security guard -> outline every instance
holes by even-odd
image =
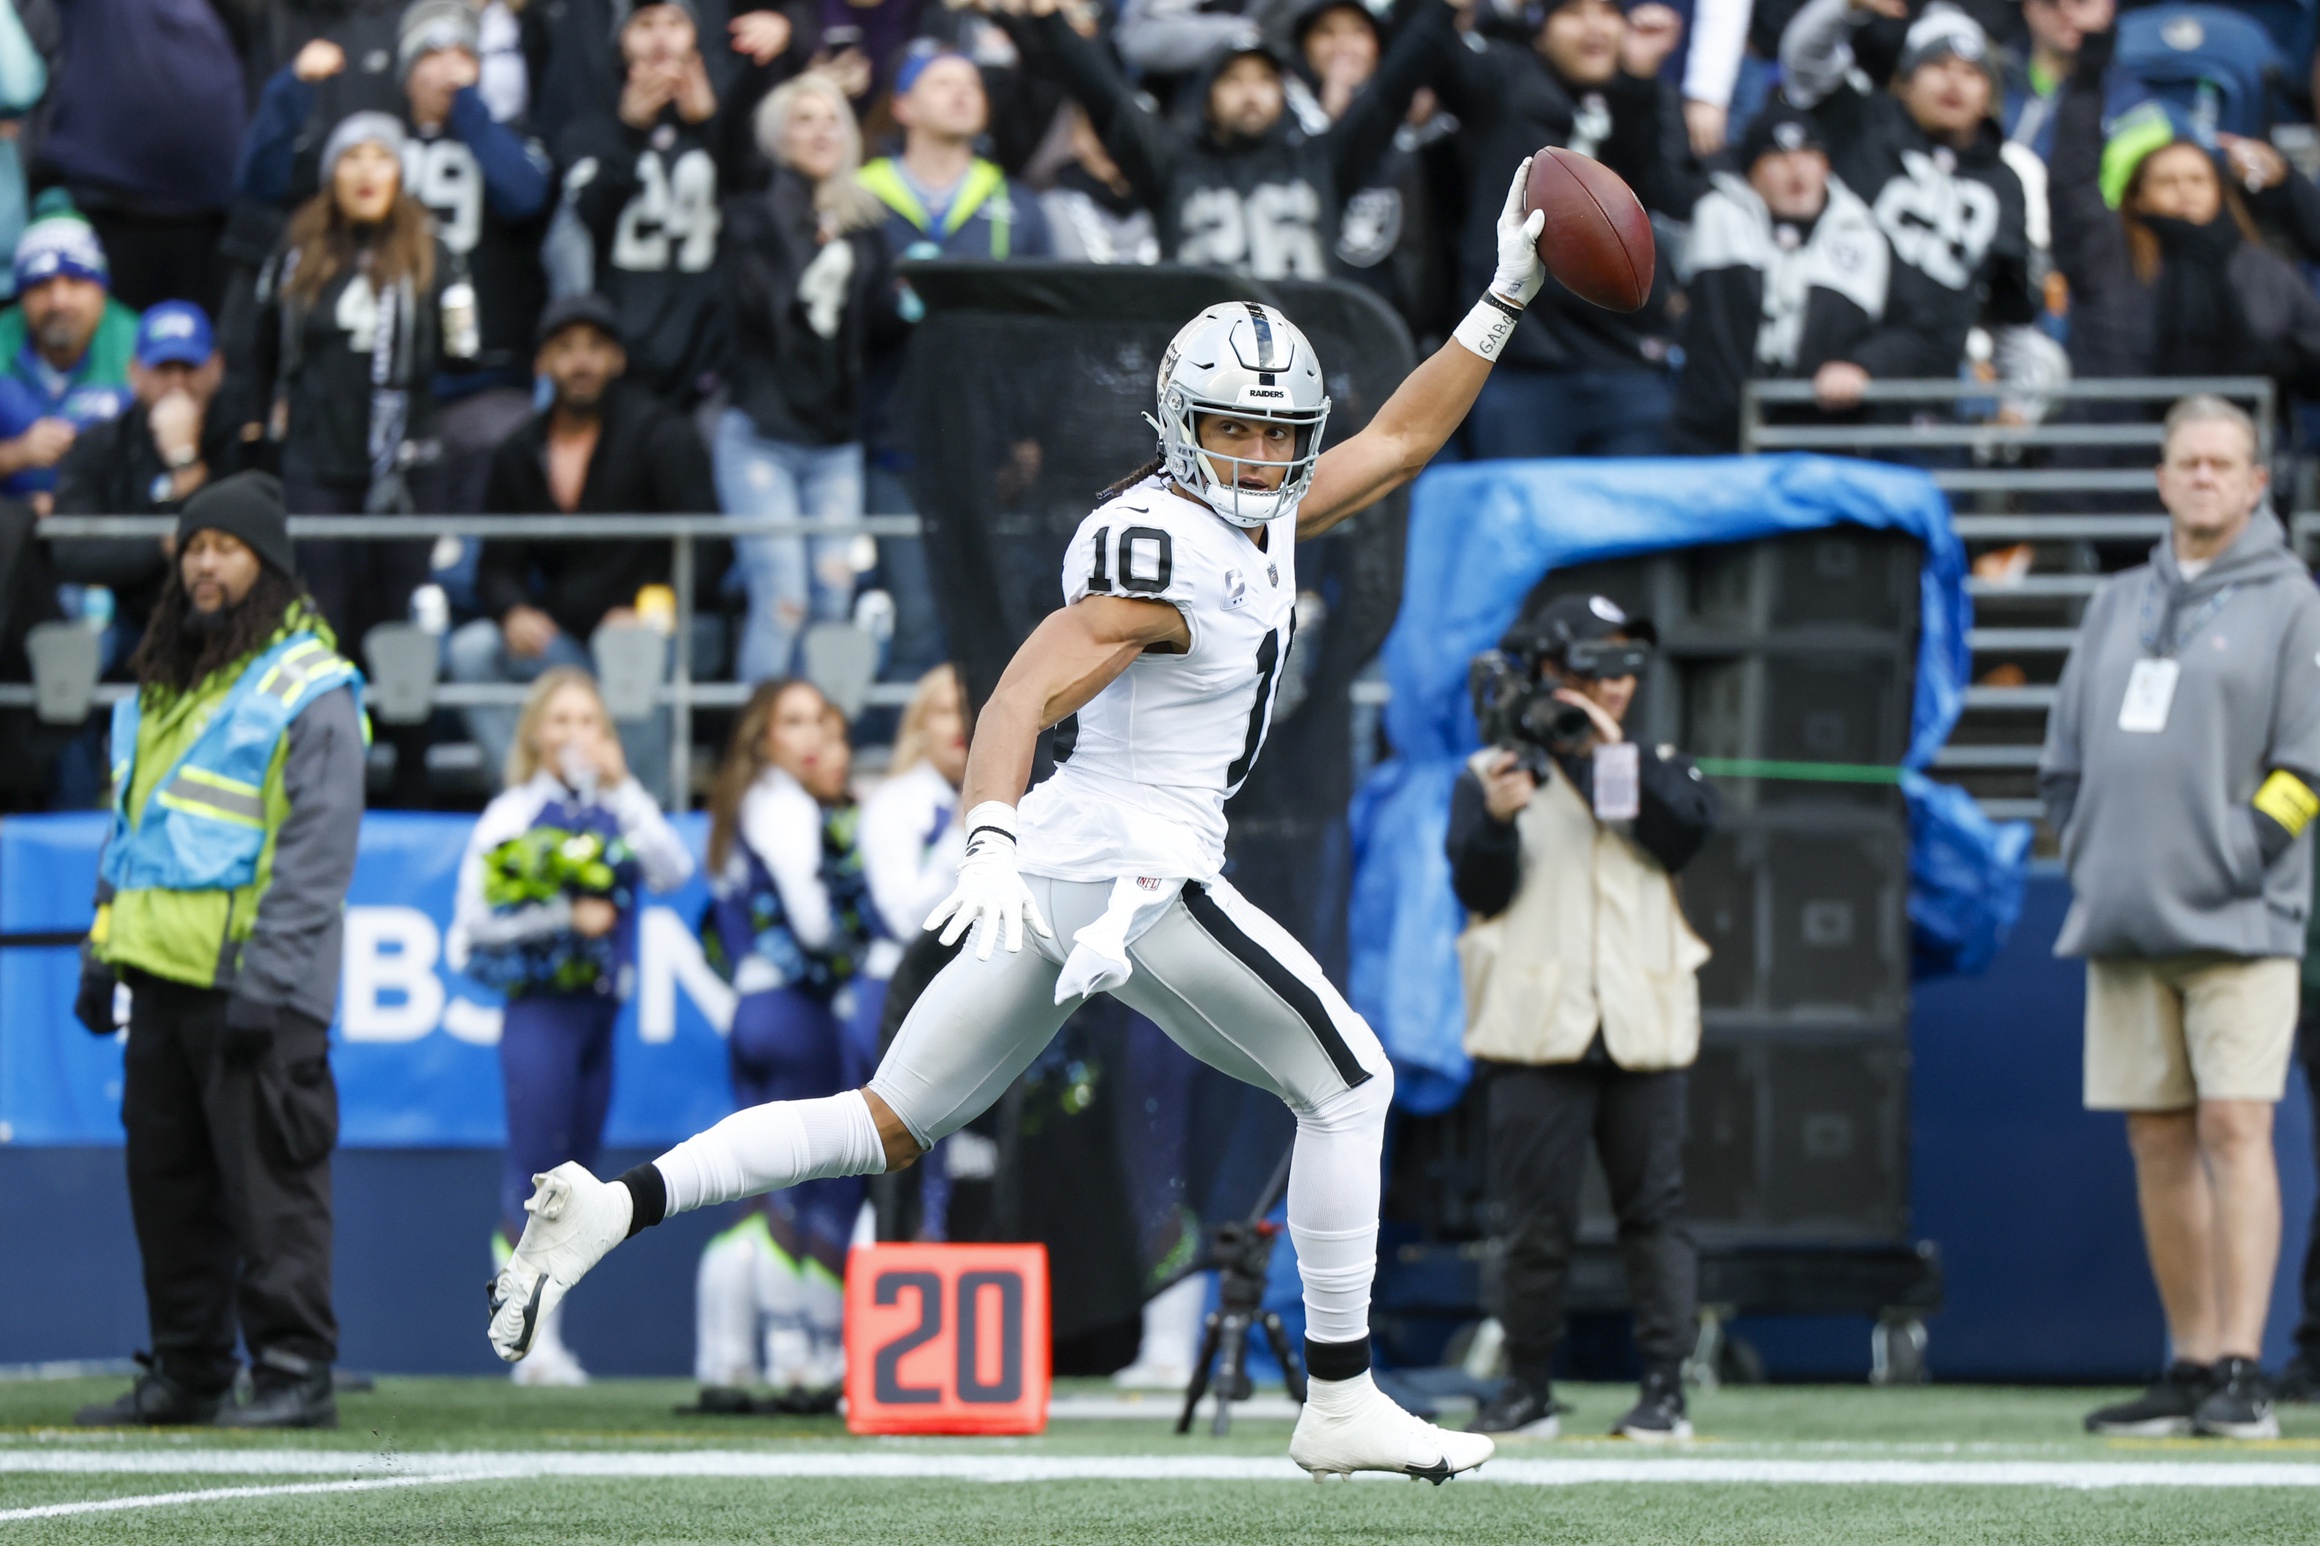
[[[362,808],[367,726],[358,703],[361,679],[297,580],[279,483],[267,474],[241,473],[202,490],[182,510],[172,572],[131,663],[140,692],[116,705],[111,732],[115,805],[75,1014],[94,1035],[115,1035],[117,989],[129,990],[123,1109],[130,1191],[154,1346],[144,1373],[120,1400],[81,1412],[82,1424],[210,1424],[253,1427],[335,1427],[331,1374],[338,1336],[331,1298],[331,1166],[338,1116],[327,1039],[338,987],[342,904],[352,875]],[[232,1405],[237,1327],[254,1363],[250,1399]]]

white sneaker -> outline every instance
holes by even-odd
[[[1143,1304],[1140,1346],[1134,1363],[1110,1376],[1114,1387],[1127,1390],[1183,1390],[1188,1386],[1205,1323],[1205,1306],[1210,1274],[1198,1273],[1179,1282]]]
[[[1383,1471],[1441,1484],[1456,1474],[1477,1468],[1495,1455],[1495,1442],[1486,1435],[1446,1431],[1407,1412],[1376,1387],[1368,1371],[1350,1380],[1313,1382],[1290,1443],[1290,1459],[1320,1480],[1330,1474],[1345,1476],[1357,1471]]]
[[[764,1340],[766,1381],[773,1390],[780,1392],[807,1385],[811,1376],[813,1361],[813,1342],[810,1334],[803,1326],[787,1323],[768,1325]]]
[[[627,1235],[633,1202],[626,1187],[600,1181],[577,1162],[566,1162],[534,1178],[536,1190],[524,1206],[531,1217],[513,1255],[491,1284],[489,1339],[497,1355],[510,1363],[525,1359],[544,1320],[553,1314],[571,1288]]]
[[[512,1382],[519,1387],[543,1388],[548,1387],[577,1388],[589,1384],[588,1375],[576,1356],[561,1339],[560,1328],[563,1306],[559,1304],[543,1316],[528,1353],[511,1371]]]

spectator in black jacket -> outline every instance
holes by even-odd
[[[864,514],[863,393],[871,351],[898,343],[904,328],[882,225],[886,208],[854,179],[861,162],[859,131],[842,89],[826,76],[808,72],[776,88],[757,111],[758,143],[776,170],[767,189],[729,202],[723,236],[726,301],[734,332],[733,401],[716,426],[715,465],[721,506],[728,514],[855,521]],[[851,538],[753,536],[736,541],[749,596],[749,616],[737,663],[742,681],[756,682],[789,675],[795,642],[807,622],[846,618],[855,580]]]
[[[1495,222],[1506,185],[1523,159],[1544,146],[1562,146],[1602,161],[1628,181],[1647,210],[1686,219],[1706,185],[1691,157],[1675,90],[1656,76],[1682,34],[1680,21],[1669,7],[1653,0],[1625,14],[1609,0],[1562,0],[1547,11],[1529,45],[1479,40],[1446,51],[1436,85],[1444,106],[1465,126],[1471,181],[1460,257],[1469,285],[1486,282],[1495,265]],[[1467,447],[1477,458],[1659,454],[1672,406],[1664,280],[1642,311],[1619,315],[1580,300],[1551,279],[1510,338],[1467,423]]]
[[[627,363],[617,311],[592,294],[552,302],[541,319],[535,368],[553,389],[552,403],[503,442],[493,456],[483,502],[488,514],[561,516],[714,513],[716,499],[708,458],[691,423],[624,378]],[[588,641],[599,626],[637,622],[639,591],[670,581],[670,545],[646,540],[489,539],[481,551],[476,588],[485,616],[458,629],[448,642],[447,663],[452,679],[463,682],[531,682],[552,665],[594,670]],[[468,726],[493,771],[503,767],[518,713],[512,706],[467,709]],[[667,766],[664,717],[619,726],[630,765],[649,780]]]
[[[1739,449],[1741,399],[1748,380],[1811,380],[1818,409],[1837,414],[1858,407],[1864,386],[1874,377],[1903,374],[1928,346],[1910,317],[1888,314],[1891,251],[1869,208],[1830,171],[1826,144],[1815,118],[1775,98],[1745,131],[1737,152],[1743,176],[1720,171],[1694,211],[1681,274],[1689,302],[1681,331],[1686,356],[1671,434],[1676,450],[1688,454],[1731,454]],[[1767,417],[1794,418],[1792,409],[1767,412]]]
[[[1336,120],[1310,134],[1286,109],[1287,63],[1270,45],[1254,40],[1218,55],[1197,90],[1203,110],[1196,128],[1182,128],[1147,107],[1100,49],[1077,34],[1058,14],[1056,0],[1031,0],[1026,17],[1009,19],[1028,69],[1050,73],[1082,104],[1137,196],[1157,213],[1163,256],[1172,261],[1237,268],[1260,278],[1324,278],[1330,275],[1344,197],[1370,181],[1443,44],[1448,12],[1437,0],[1420,0],[1419,11],[1366,86]]]
[[[322,189],[293,216],[282,246],[260,277],[252,398],[270,404],[268,430],[278,443],[286,507],[295,515],[410,513],[406,476],[433,432],[434,402],[428,386],[442,357],[440,315],[452,260],[433,233],[432,218],[403,184],[402,124],[387,113],[358,113],[333,129],[322,157]],[[300,542],[299,563],[308,587],[348,652],[358,658],[370,626],[407,620],[411,593],[428,575],[425,542]]]
[[[1359,188],[1345,188],[1333,253],[1344,275],[1376,293],[1402,314],[1423,352],[1456,321],[1442,315],[1451,303],[1445,246],[1436,224],[1424,151],[1455,133],[1457,122],[1441,112],[1430,90],[1420,89],[1372,173]],[[1287,82],[1289,110],[1312,132],[1322,131],[1356,108],[1377,73],[1387,45],[1380,19],[1357,0],[1300,0],[1287,25],[1293,70]]]
[[[1957,372],[1969,331],[1979,322],[1999,327],[2027,325],[2038,311],[2030,280],[2026,198],[2022,182],[2002,156],[2004,141],[1993,115],[2000,98],[1995,59],[1982,27],[1947,0],[1934,0],[1907,29],[1890,90],[1868,88],[1855,59],[1850,35],[1870,18],[1906,15],[1906,0],[1811,0],[1789,24],[1780,43],[1785,95],[1816,115],[1826,136],[1835,173],[1871,207],[1895,254],[1889,303],[1892,314],[1921,320],[1927,347],[1898,375],[1945,378]]]
[[[2164,105],[2151,101],[2121,117],[2105,141],[2102,82],[2114,35],[2107,31],[2087,35],[2057,110],[2049,192],[2056,264],[2071,286],[2070,352],[2076,373],[2094,377],[2270,375],[2292,391],[2320,392],[2320,300],[2300,272],[2264,244],[2245,189],[2252,166],[2231,177]],[[2275,206],[2289,229],[2311,225],[2320,190],[2283,166],[2255,197]]]
[[[64,515],[176,515],[190,495],[214,480],[259,467],[266,449],[212,410],[224,373],[208,315],[191,302],[173,301],[154,306],[142,317],[128,379],[136,401],[117,418],[87,428],[58,465],[54,510]],[[127,656],[126,646],[139,639],[168,574],[167,551],[158,539],[56,539],[49,544],[57,576],[68,582],[109,587],[115,596],[114,621],[108,632],[108,659]]]
[[[501,122],[482,95],[482,22],[468,0],[413,0],[397,21],[392,79],[399,87],[386,110],[401,116],[407,132],[401,153],[405,186],[432,217],[452,267],[445,280],[445,358],[431,385],[440,453],[414,490],[417,502],[432,513],[474,511],[490,451],[530,408],[528,365],[532,332],[546,292],[539,254],[552,206],[553,169],[544,147],[519,122]],[[345,49],[330,40],[316,40],[268,82],[242,162],[242,190],[252,198],[281,203],[310,191],[316,174],[299,149],[314,138],[311,125],[341,101],[378,95],[378,83],[349,81]]]
[[[630,381],[687,410],[714,389],[724,356],[716,264],[721,230],[718,101],[699,42],[693,0],[658,0],[650,4],[614,7],[627,78],[616,100],[576,114],[560,150],[566,194],[592,243],[594,290],[613,304],[632,355]]]

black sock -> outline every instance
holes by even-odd
[[[665,1181],[653,1163],[647,1162],[634,1167],[617,1178],[617,1182],[629,1190],[632,1200],[632,1216],[627,1237],[632,1237],[644,1229],[660,1223],[665,1218],[667,1197]]]
[[[1354,1342],[1338,1343],[1319,1342],[1307,1337],[1304,1345],[1306,1370],[1310,1378],[1333,1381],[1352,1379],[1371,1368],[1371,1341],[1367,1336]]]

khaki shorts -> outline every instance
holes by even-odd
[[[2285,957],[2244,958],[2211,952],[2159,958],[2089,958],[2085,1026],[2084,1103],[2091,1110],[2181,1110],[2203,1099],[2277,1102],[2283,1098],[2299,1009],[2300,961]]]

